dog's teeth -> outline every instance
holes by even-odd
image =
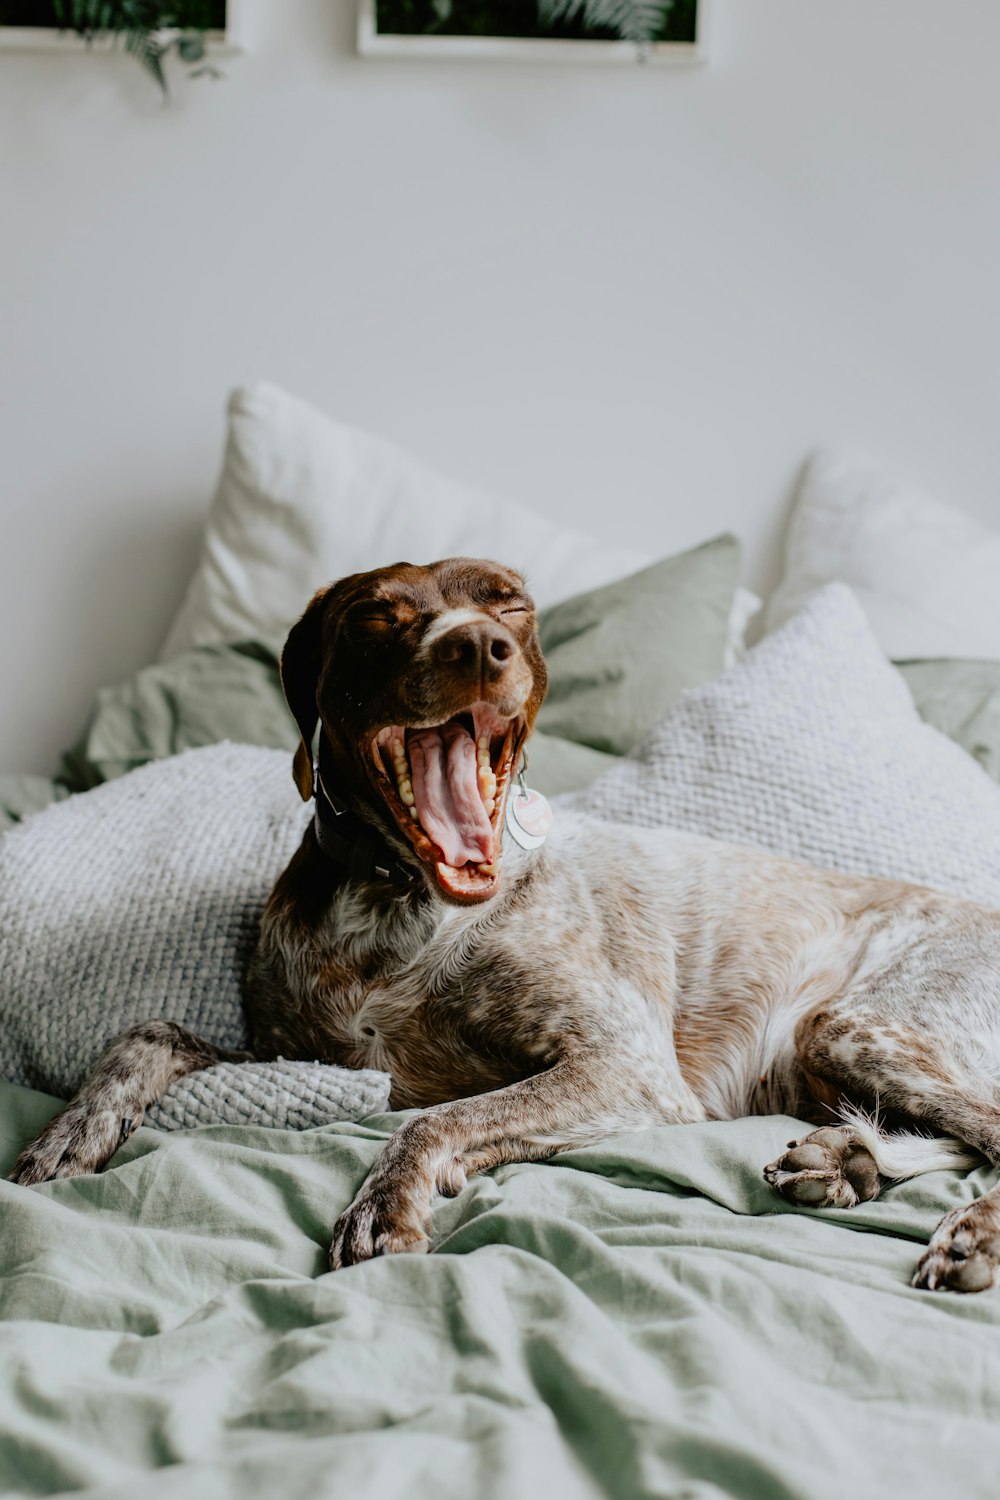
[[[496,864],[493,862],[482,862],[479,866],[480,871],[488,875],[494,875],[496,872]]]
[[[397,736],[391,742],[390,748],[397,787],[400,798],[415,821],[419,821],[415,806],[415,798],[412,782],[412,774],[405,748],[405,742]]]
[[[478,772],[478,784],[481,797],[488,815],[491,815],[494,809],[497,789],[497,782],[496,777],[489,766],[484,767],[480,765]]]

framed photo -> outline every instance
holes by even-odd
[[[486,59],[552,62],[697,64],[706,60],[707,0],[358,0],[358,50],[363,56],[444,59]]]
[[[61,51],[70,53],[84,51],[90,46],[102,50],[114,48],[114,40],[99,36],[89,43],[73,31],[60,29],[56,7],[51,0],[0,0],[0,48],[34,51]],[[173,7],[178,21],[177,30],[182,31],[189,27],[205,31],[205,39],[215,55],[240,50],[239,16],[240,0],[175,0]]]

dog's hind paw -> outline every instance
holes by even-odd
[[[1000,1276],[1000,1216],[993,1205],[980,1198],[967,1207],[949,1213],[937,1227],[924,1254],[918,1263],[911,1284],[918,1289],[971,1293],[986,1290],[996,1285]]]
[[[849,1126],[822,1127],[799,1142],[788,1142],[790,1150],[763,1169],[764,1179],[789,1201],[806,1207],[819,1208],[829,1207],[848,1208],[877,1197],[882,1186],[875,1160]]]

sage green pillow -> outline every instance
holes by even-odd
[[[526,752],[526,779],[529,785],[549,797],[585,788],[620,758],[616,755],[600,751],[590,746],[536,730],[528,744]]]
[[[0,778],[0,834],[56,801],[62,800],[69,794],[68,789],[57,781],[42,776],[17,773],[1,773]]]
[[[965,748],[995,780],[1000,781],[1000,662],[987,660],[932,659],[895,662],[907,683],[920,716]]]
[[[82,737],[63,757],[60,779],[74,790],[83,790],[114,778],[152,760],[226,740],[294,751],[299,733],[284,703],[276,655],[268,648],[251,642],[233,645],[197,647],[144,668],[126,681],[99,691]]]
[[[549,692],[537,719],[537,730],[613,755],[626,755],[644,738],[685,689],[712,679],[723,670],[729,620],[740,567],[740,544],[733,535],[722,535],[692,550],[664,559],[640,572],[548,608],[539,617],[540,636],[549,669]]]
[[[725,537],[541,612],[539,626],[550,670],[549,697],[528,750],[530,784],[549,795],[582,788],[644,735],[684,688],[712,677],[722,669],[729,617],[739,564],[739,546],[733,537]],[[252,643],[196,647],[143,669],[125,682],[100,691],[83,735],[64,758],[61,779],[76,791],[96,785],[154,759],[223,740],[294,750],[298,733],[281,695],[277,656],[268,646]]]

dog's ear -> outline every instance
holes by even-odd
[[[301,738],[293,759],[293,777],[303,800],[307,801],[313,796],[314,786],[312,743],[319,717],[316,696],[322,661],[322,628],[329,590],[324,588],[315,594],[304,613],[289,633],[280,660],[280,676],[285,698],[299,729]]]

